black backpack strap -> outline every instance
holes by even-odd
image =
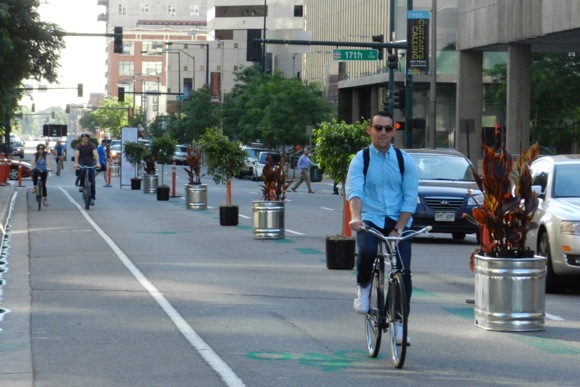
[[[370,160],[370,151],[369,147],[367,147],[363,149],[363,164],[364,162],[363,170],[363,174],[366,181],[366,177],[369,164]],[[396,154],[399,166],[400,172],[403,177],[404,173],[404,159],[401,150],[393,146],[394,149]]]

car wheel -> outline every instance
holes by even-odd
[[[461,240],[465,239],[466,233],[454,232],[456,233],[452,233],[452,238],[455,240]]]
[[[8,176],[10,180],[18,180],[18,167],[14,166],[12,166],[9,171],[9,172]]]
[[[546,257],[546,263],[547,267],[546,274],[546,293],[558,294],[562,293],[566,290],[566,286],[564,282],[558,277],[554,271],[551,257],[550,246],[548,236],[546,232],[545,232],[540,235],[537,250],[537,254]]]

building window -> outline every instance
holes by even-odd
[[[134,62],[132,61],[120,61],[119,64],[119,75],[122,76],[134,76]]]
[[[199,5],[191,5],[190,8],[190,16],[200,16]]]
[[[176,16],[176,7],[173,5],[168,5],[168,9],[167,7],[168,12],[168,16]]]
[[[141,13],[148,13],[149,11],[149,5],[147,4],[141,4],[140,9],[141,7]]]
[[[161,75],[162,71],[162,62],[152,61],[146,61],[142,62],[142,74],[145,75]]]
[[[301,5],[298,5],[294,6],[294,17],[303,17],[303,6]]]
[[[254,5],[256,6],[215,6],[216,17],[220,18],[229,17],[262,17],[267,16],[267,6]]]
[[[145,41],[143,42],[142,43],[142,48],[143,54],[148,55],[161,55],[163,52],[163,43],[159,41]]]
[[[123,4],[119,4],[118,7],[118,14],[121,15],[126,15],[126,6]]]

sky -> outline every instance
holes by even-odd
[[[106,81],[106,37],[74,37],[65,37],[66,48],[61,51],[61,55],[58,84],[49,84],[45,81],[40,83],[50,88],[46,92],[32,91],[37,112],[53,106],[60,106],[64,109],[67,104],[78,104],[87,103],[91,93],[104,93]],[[106,22],[97,22],[98,15],[106,13],[106,7],[97,5],[97,0],[40,0],[40,6],[38,12],[42,21],[58,24],[65,32],[86,33],[106,33]],[[78,83],[83,83],[83,97],[78,99],[76,87]],[[51,90],[50,87],[70,87],[75,89]],[[22,100],[20,104],[31,106],[32,100]],[[30,81],[26,84],[35,84]]]

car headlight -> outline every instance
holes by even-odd
[[[562,221],[561,224],[561,233],[564,234],[576,235],[580,235],[580,221]]]
[[[467,204],[471,206],[480,205],[484,204],[483,203],[483,194],[475,194],[477,195],[470,196]]]

